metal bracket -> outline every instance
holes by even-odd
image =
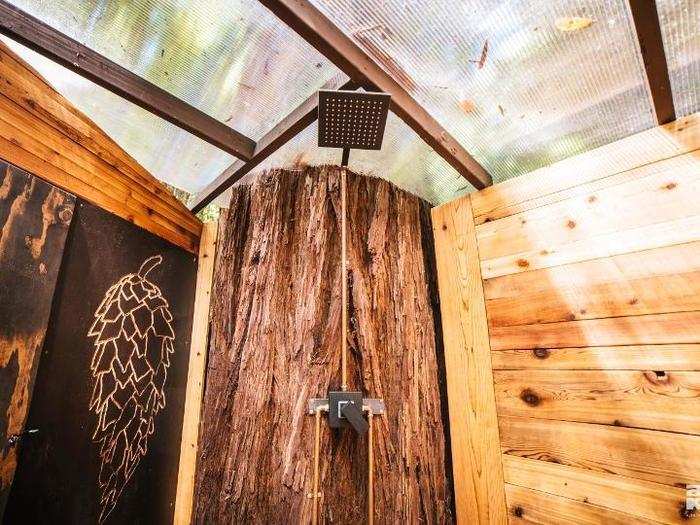
[[[376,398],[362,398],[363,407],[369,407],[374,415],[382,415],[386,412],[384,400]],[[311,415],[315,414],[316,410],[325,406],[329,406],[329,400],[326,398],[311,398],[308,402],[308,414]]]

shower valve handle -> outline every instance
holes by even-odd
[[[342,405],[341,412],[342,414],[358,434],[366,433],[369,427],[368,423],[364,417],[362,411],[352,402],[347,402]]]

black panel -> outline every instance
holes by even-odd
[[[67,241],[27,426],[39,431],[24,441],[5,517],[5,523],[98,523],[102,512],[105,523],[172,523],[176,489],[196,275],[196,257],[84,201],[78,201]],[[131,457],[131,478],[117,476],[102,486],[124,488],[118,496],[110,500],[100,488],[101,440],[115,444],[115,457]],[[103,462],[103,476],[117,470],[114,458]],[[104,388],[91,408],[91,399],[96,382]],[[95,431],[99,414],[104,414],[107,430]],[[123,430],[123,438],[115,439],[109,433],[112,428]],[[147,430],[152,419],[152,435]],[[127,449],[136,455],[124,454]]]

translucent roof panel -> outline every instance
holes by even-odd
[[[122,1],[88,0],[9,0],[15,5],[46,23],[215,118],[256,140],[339,71],[335,67],[256,0],[136,0]]]
[[[700,110],[700,3],[696,0],[657,0],[657,5],[672,89],[675,110],[678,117],[688,115]]]
[[[197,192],[234,161],[234,157],[106,90],[55,63],[8,39],[1,37],[4,42],[43,76],[49,83],[100,127],[128,153],[155,176],[168,184],[190,192]]]
[[[492,175],[497,182],[654,126],[653,116],[635,34],[625,0],[512,0],[496,2],[489,0],[427,2],[423,0],[312,0],[315,5],[404,86]]]
[[[381,151],[367,150],[351,150],[348,167],[354,171],[383,178],[390,181],[399,187],[423,198],[433,204],[450,200],[474,188],[402,121],[390,111],[388,118]],[[318,147],[318,125],[314,123],[260,165],[252,174],[241,181],[243,183],[266,169],[281,167],[292,168],[305,165],[340,164],[342,153],[340,149]],[[231,196],[227,195],[217,201],[218,205],[227,206]]]

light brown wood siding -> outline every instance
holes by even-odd
[[[0,158],[26,170],[144,229],[196,254],[202,227],[201,222],[156,179],[127,154],[95,124],[48,84],[41,76],[0,41]]]
[[[475,223],[476,249],[483,287],[492,369],[481,376],[493,376],[508,516],[510,522],[549,523],[700,523],[700,517],[685,512],[686,484],[700,484],[700,153],[700,114],[696,114],[467,196],[434,211],[434,218],[465,202],[473,212],[473,221],[461,218],[466,227],[450,236],[436,235],[436,252],[455,250],[467,243]],[[452,318],[443,315],[446,343],[451,324],[460,327],[472,321],[468,312],[480,309],[478,293],[463,299],[462,314]],[[475,429],[456,433],[453,425],[453,455],[468,447]],[[440,280],[441,303],[454,301],[457,288]],[[463,383],[470,383],[468,373],[457,372]],[[446,359],[448,380],[454,372]]]

